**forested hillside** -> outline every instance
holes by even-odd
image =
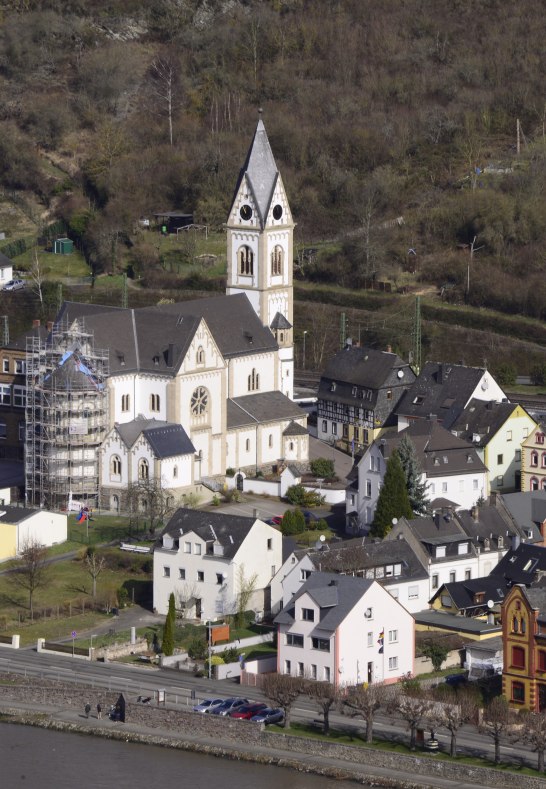
[[[21,211],[41,233],[47,223],[63,218],[96,274],[125,268],[147,274],[162,266],[156,247],[136,228],[139,217],[161,210],[179,209],[193,212],[197,221],[219,229],[225,220],[234,183],[255,126],[260,106],[298,225],[296,237],[305,279],[352,288],[388,281],[393,289],[431,286],[447,299],[541,319],[546,318],[545,61],[543,4],[525,0],[322,0],[16,0],[0,4],[0,226],[9,240],[21,234]]]

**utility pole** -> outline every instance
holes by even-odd
[[[415,305],[415,310],[412,334],[413,336],[413,369],[416,375],[420,374],[422,360],[421,359],[421,323],[420,300],[420,296],[416,296]]]
[[[127,274],[125,271],[123,275],[122,288],[122,305],[121,303],[122,308],[127,309],[128,307],[128,287]]]
[[[342,351],[345,347],[346,342],[347,326],[347,319],[345,313],[341,313],[340,322],[340,348]]]
[[[473,259],[474,252],[481,250],[485,246],[483,245],[476,248],[475,245],[477,237],[475,235],[470,246],[470,253],[467,266],[467,275],[466,298],[467,303],[469,298],[470,284],[470,270]]]
[[[306,340],[307,330],[303,330],[303,360],[302,358],[303,365],[303,370],[307,369],[306,368]]]

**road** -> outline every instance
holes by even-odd
[[[90,662],[82,659],[39,653],[30,648],[12,652],[7,649],[0,649],[0,673],[8,672],[31,677],[44,678],[126,694],[135,698],[140,695],[153,697],[155,691],[162,689],[166,691],[167,705],[186,709],[196,704],[196,700],[212,696],[222,696],[244,695],[254,700],[265,701],[263,694],[257,688],[243,688],[233,680],[211,680],[195,677],[189,673],[151,667],[138,667],[122,664]],[[492,759],[494,751],[491,739],[478,733],[475,727],[465,726],[459,731],[458,742],[459,753],[480,757],[486,756]],[[381,738],[407,743],[409,734],[405,722],[379,713],[374,724],[374,733]],[[518,742],[517,746],[502,744],[501,749],[501,759],[519,765],[536,766],[536,755],[526,746]],[[296,721],[314,720],[318,717],[317,706],[302,696],[291,711],[291,718]],[[362,721],[334,713],[330,717],[332,727],[364,731],[364,725]],[[449,752],[449,735],[439,730],[434,733],[442,751]]]

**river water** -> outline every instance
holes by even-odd
[[[7,789],[114,789],[161,789],[165,787],[188,787],[194,789],[279,789],[285,787],[292,789],[354,789],[362,784],[341,781],[281,768],[236,761],[155,746],[115,741],[87,735],[52,731],[21,725],[0,723],[0,787]]]

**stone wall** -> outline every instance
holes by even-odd
[[[212,744],[232,743],[240,758],[244,758],[245,746],[257,745],[269,749],[273,755],[276,749],[292,751],[297,762],[297,754],[313,755],[344,761],[349,772],[352,764],[362,764],[394,770],[417,776],[427,776],[431,782],[436,775],[461,782],[470,782],[487,786],[511,789],[517,784],[518,789],[545,789],[546,783],[542,778],[489,769],[485,767],[473,767],[438,759],[433,755],[404,755],[361,746],[344,745],[272,732],[253,722],[194,713],[151,704],[136,704],[136,698],[126,694],[126,722],[144,726],[150,730],[169,730],[180,745],[185,735],[201,736]],[[45,704],[61,707],[80,708],[82,712],[87,701],[92,705],[92,715],[97,702],[101,703],[105,715],[120,693],[97,689],[89,690],[41,679],[39,687],[30,679],[8,677],[9,684],[0,684],[0,703],[4,706],[11,702],[23,701],[27,704],[34,702],[38,707]]]

